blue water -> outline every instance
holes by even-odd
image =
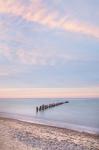
[[[43,124],[54,125],[59,127],[63,127],[70,128],[74,129],[88,132],[99,133],[99,99],[0,99],[0,115],[7,115],[7,117],[14,118],[21,120],[32,122],[43,123]],[[59,106],[52,108],[46,110],[38,113],[36,113],[36,106],[39,106],[43,104],[48,104],[56,102],[66,101],[67,100],[70,102]]]

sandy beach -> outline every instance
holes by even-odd
[[[97,135],[93,135],[85,133],[82,133],[66,129],[61,129],[59,128],[42,125],[35,124],[23,122],[16,120],[10,119],[0,118],[0,150],[99,150],[99,136]]]

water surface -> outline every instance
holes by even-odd
[[[35,122],[44,124],[53,125],[60,127],[72,128],[73,129],[90,132],[99,133],[99,116],[98,118],[99,112],[99,99],[0,99],[0,114],[2,115],[6,114],[9,117],[18,119],[31,122]],[[36,113],[36,106],[39,106],[43,104],[48,104],[58,102],[65,101],[67,100],[70,102],[59,106],[52,108]]]

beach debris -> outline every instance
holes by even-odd
[[[36,108],[36,112],[43,111],[49,108],[52,108],[66,103],[69,103],[69,101],[67,101],[63,102],[53,103],[45,105],[44,104],[38,107],[38,105]]]

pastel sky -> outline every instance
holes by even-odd
[[[66,97],[99,97],[99,0],[0,0],[0,97]]]

